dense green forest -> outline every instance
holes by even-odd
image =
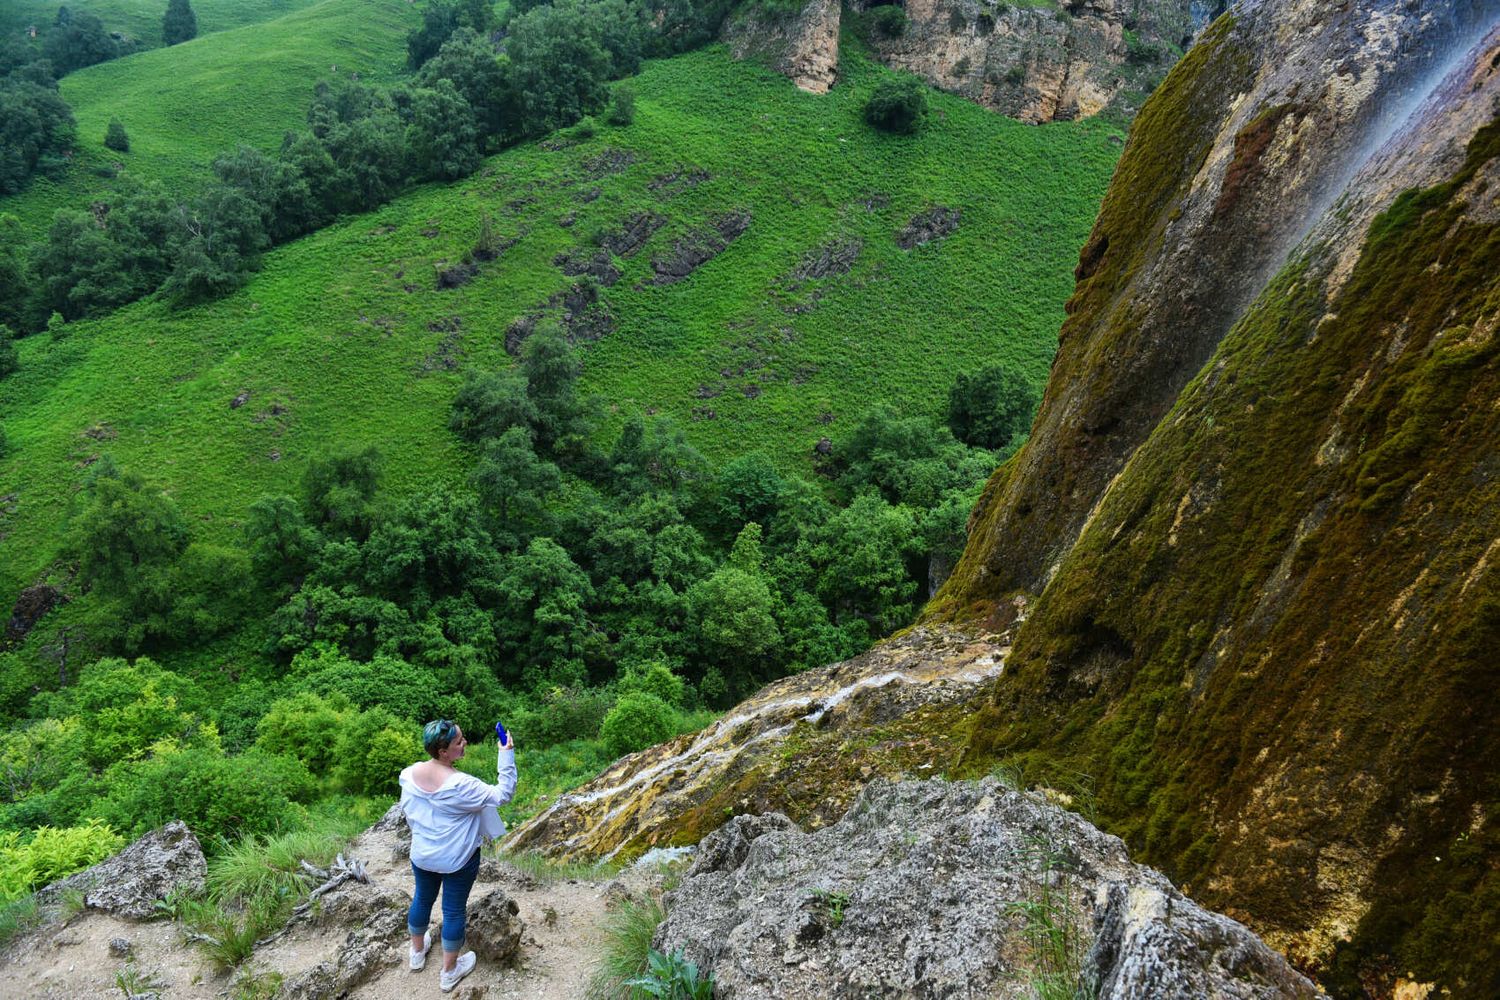
[[[202,2],[194,41],[126,55],[33,86],[64,99],[77,123],[69,162],[42,163],[0,203],[0,600],[13,609],[0,659],[0,895],[16,899],[172,817],[187,819],[217,858],[247,841],[378,816],[426,718],[451,717],[478,734],[502,718],[526,751],[514,819],[627,752],[695,728],[769,679],[852,655],[907,623],[959,553],[977,488],[1024,434],[1051,357],[1071,270],[1120,145],[1120,127],[1104,121],[1025,127],[886,71],[845,41],[839,87],[819,98],[710,44],[728,6],[616,1],[503,6],[326,1],[234,31]]]

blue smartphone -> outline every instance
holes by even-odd
[[[502,723],[497,722],[495,726],[498,746],[503,748],[507,741],[507,732]]]

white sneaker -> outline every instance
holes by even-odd
[[[460,955],[452,971],[442,971],[440,979],[440,988],[442,992],[449,992],[453,990],[461,979],[474,969],[476,962],[476,956],[471,950]]]
[[[424,968],[427,955],[431,948],[432,942],[432,933],[429,929],[424,935],[424,947],[420,952],[409,948],[409,958],[410,970],[414,972],[419,971]]]

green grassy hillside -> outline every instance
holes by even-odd
[[[0,9],[0,33],[24,31],[30,26],[44,27],[54,21],[59,6],[68,6],[70,10],[96,14],[110,32],[118,32],[141,45],[154,48],[161,45],[161,22],[167,5],[166,0],[76,0],[65,4],[58,0],[8,0]],[[313,5],[318,0],[193,0],[192,5],[197,20],[199,36],[268,21]]]
[[[78,125],[78,148],[67,174],[56,181],[38,176],[26,191],[0,200],[0,212],[15,214],[30,231],[43,231],[58,208],[83,208],[118,184],[109,176],[119,164],[121,177],[163,182],[172,191],[186,190],[206,177],[212,157],[241,143],[274,150],[287,130],[303,126],[315,83],[320,77],[358,75],[364,79],[389,80],[405,67],[405,33],[420,20],[415,8],[402,0],[324,0],[309,7],[296,0],[278,0],[291,13],[267,22],[207,35],[168,49],[152,50],[80,70],[60,80],[60,92],[72,108]],[[132,142],[130,152],[121,154],[103,147],[108,121],[118,117]],[[247,5],[272,10],[273,0]]]
[[[292,490],[309,457],[328,448],[375,444],[387,455],[387,481],[396,492],[435,480],[460,480],[467,458],[445,425],[461,364],[504,365],[506,327],[573,283],[552,261],[643,211],[668,220],[636,255],[615,260],[624,277],[599,294],[616,327],[588,351],[584,380],[621,414],[645,408],[673,415],[713,459],[760,446],[786,464],[803,463],[813,444],[878,400],[914,412],[937,413],[955,373],[995,360],[1010,361],[1040,385],[1047,373],[1073,265],[1119,149],[1119,134],[1093,121],[1030,128],[937,93],[929,126],[913,139],[876,134],[859,117],[863,100],[886,71],[849,56],[842,85],[825,98],[804,94],[776,75],[712,49],[651,65],[633,82],[639,94],[637,121],[564,148],[533,144],[498,155],[468,181],[417,191],[379,210],[280,248],[246,289],[222,301],[183,312],[145,301],[99,321],[74,324],[65,340],[34,337],[21,342],[22,371],[0,384],[0,412],[12,449],[0,462],[1,597],[8,601],[51,562],[66,532],[62,513],[100,453],[161,483],[210,536],[230,537],[248,505],[263,494]],[[744,210],[753,221],[724,252],[678,284],[649,285],[653,259],[670,255],[674,242],[728,212]],[[435,272],[473,246],[483,212],[502,236],[518,241],[461,289],[438,291]],[[903,251],[895,238],[913,216],[935,205],[961,210],[959,228],[947,238]],[[863,243],[849,273],[795,284],[789,277],[810,252],[833,242]]]

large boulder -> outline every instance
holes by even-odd
[[[669,913],[652,943],[662,952],[679,950],[715,975],[720,1000],[831,998],[895,995],[917,998],[1024,995],[1039,972],[1038,935],[1056,930],[1076,944],[1068,950],[1077,981],[1098,983],[1100,998],[1227,997],[1259,1000],[1318,997],[1319,992],[1242,924],[1199,908],[1158,872],[1130,862],[1123,842],[1036,795],[1009,791],[992,778],[977,782],[874,782],[840,822],[809,834],[778,817],[736,817],[704,840],[693,868],[667,900]]]
[[[199,892],[205,887],[206,863],[199,841],[183,821],[174,821],[142,837],[114,856],[86,870],[47,886],[38,893],[39,901],[45,903],[59,901],[66,890],[77,889],[83,892],[86,907],[137,920],[149,919],[156,915],[156,904],[175,891]]]
[[[476,900],[470,900],[467,910],[466,937],[465,946],[486,962],[504,964],[512,962],[518,954],[525,925],[520,916],[518,903],[499,888]],[[434,939],[440,936],[440,925],[434,931]]]

